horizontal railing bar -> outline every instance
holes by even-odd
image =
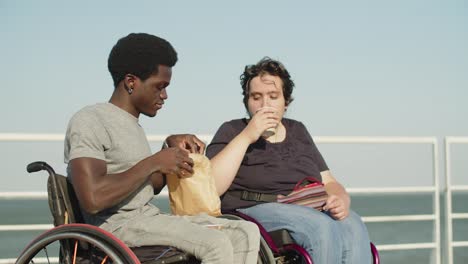
[[[436,219],[436,215],[432,214],[427,214],[429,215],[402,215],[382,216],[372,216],[362,217],[362,220],[367,223],[374,222],[390,222],[411,221],[429,221],[434,220]]]
[[[450,137],[446,137],[446,142],[449,143],[468,143],[468,137],[458,137],[448,136]]]
[[[32,224],[30,225],[0,225],[0,231],[24,231],[43,230],[47,230],[53,228],[54,226],[50,224]]]
[[[468,191],[468,185],[452,185],[447,187],[451,189],[449,190],[456,191]]]
[[[39,133],[0,133],[0,141],[63,141],[65,137],[64,134]]]
[[[380,188],[347,188],[347,191],[352,194],[378,193],[429,193],[435,191],[435,187],[429,187],[423,186],[421,187],[402,187]],[[47,199],[47,192],[0,192],[0,199]],[[162,196],[168,196],[167,189],[163,189],[159,195]]]
[[[46,258],[42,257],[40,258],[34,258],[34,263],[57,263],[59,262],[59,258],[58,257],[54,257]],[[0,259],[0,264],[12,264],[16,263],[16,258],[11,258],[7,259]]]
[[[453,247],[468,247],[468,241],[453,241],[452,244]]]
[[[361,136],[315,136],[313,140],[317,143],[397,143],[408,144],[406,143],[414,144],[421,143],[426,144],[430,143],[431,144],[436,144],[438,140],[434,137],[389,137],[371,136],[367,137]]]
[[[10,199],[14,200],[19,199],[47,199],[47,192],[0,192],[0,199]]]
[[[14,264],[16,263],[16,259],[0,259],[0,264]]]
[[[398,215],[396,216],[374,216],[362,217],[363,221],[367,223],[384,222],[390,222],[413,221],[428,221],[437,219],[435,215]],[[29,225],[0,225],[0,231],[18,231],[39,230],[45,230],[49,229],[53,227],[53,225],[47,224],[33,224]]]
[[[376,246],[378,250],[379,251],[383,251],[402,250],[417,249],[421,249],[436,248],[436,243],[410,243],[406,244],[396,244],[378,245]]]
[[[451,214],[453,219],[468,219],[468,213],[453,213]]]
[[[66,135],[62,134],[40,133],[33,134],[32,133],[0,133],[0,141],[63,141]],[[163,142],[169,135],[147,135],[147,139],[152,142],[157,141]],[[197,135],[197,137],[205,141],[210,141],[213,136],[208,134]]]
[[[422,143],[429,144],[427,143],[435,144],[438,140],[434,137],[391,137],[369,136],[315,136],[314,139],[317,143],[394,143],[415,144]],[[52,133],[0,133],[0,141],[63,141],[65,136],[64,134]],[[147,135],[148,141],[164,141],[168,135],[162,134],[160,135]],[[201,134],[196,136],[202,140],[209,141],[212,139],[213,135],[209,134]]]
[[[354,194],[373,193],[427,193],[434,192],[436,191],[436,187],[424,186],[416,186],[414,187],[381,187],[359,188],[346,188],[347,192],[350,193]]]

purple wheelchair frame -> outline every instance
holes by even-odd
[[[271,236],[257,220],[245,214],[235,211],[237,212],[229,212],[229,214],[235,215],[243,219],[254,223],[258,226],[260,233],[262,237],[268,245],[270,249],[274,255],[280,255],[285,252],[290,251],[294,251],[301,255],[306,264],[313,264],[312,258],[309,254],[304,248],[299,245],[294,243],[290,244],[286,244],[281,248],[278,247],[275,242]],[[370,247],[373,259],[373,264],[380,264],[380,257],[377,249],[371,241]]]

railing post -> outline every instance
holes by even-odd
[[[446,178],[446,189],[447,193],[446,202],[446,222],[447,240],[446,244],[447,250],[447,264],[454,264],[454,254],[453,247],[468,247],[468,241],[453,241],[453,219],[468,219],[468,213],[453,213],[453,192],[458,191],[468,192],[468,185],[458,185],[452,183],[452,157],[451,153],[452,149],[451,147],[453,143],[468,144],[468,137],[445,137],[445,160],[446,166],[445,170]]]
[[[439,264],[441,263],[441,242],[440,219],[440,195],[439,172],[439,160],[438,143],[437,138],[434,138],[433,145],[433,166],[435,191],[434,204],[434,213],[436,216],[434,223],[435,227],[436,245],[436,263]]]
[[[446,220],[447,254],[447,258],[448,264],[453,264],[453,247],[452,242],[453,238],[452,213],[452,199],[451,176],[451,160],[450,151],[451,153],[450,146],[450,138],[445,138],[445,166],[446,188]]]

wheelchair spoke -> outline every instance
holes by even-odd
[[[77,250],[78,246],[78,240],[75,240],[74,250],[73,259],[72,263],[75,264],[76,262],[76,257],[78,249]]]
[[[47,247],[44,247],[44,252],[45,252],[48,263],[49,264],[50,264],[49,257],[47,249]]]
[[[101,263],[102,264],[103,264],[107,261],[108,257],[109,256],[105,256]]]

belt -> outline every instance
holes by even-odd
[[[254,192],[243,190],[245,191],[228,191],[228,194],[232,195],[232,196],[240,198],[242,200],[252,201],[263,202],[276,202],[277,200],[277,195],[275,194],[271,194]]]

